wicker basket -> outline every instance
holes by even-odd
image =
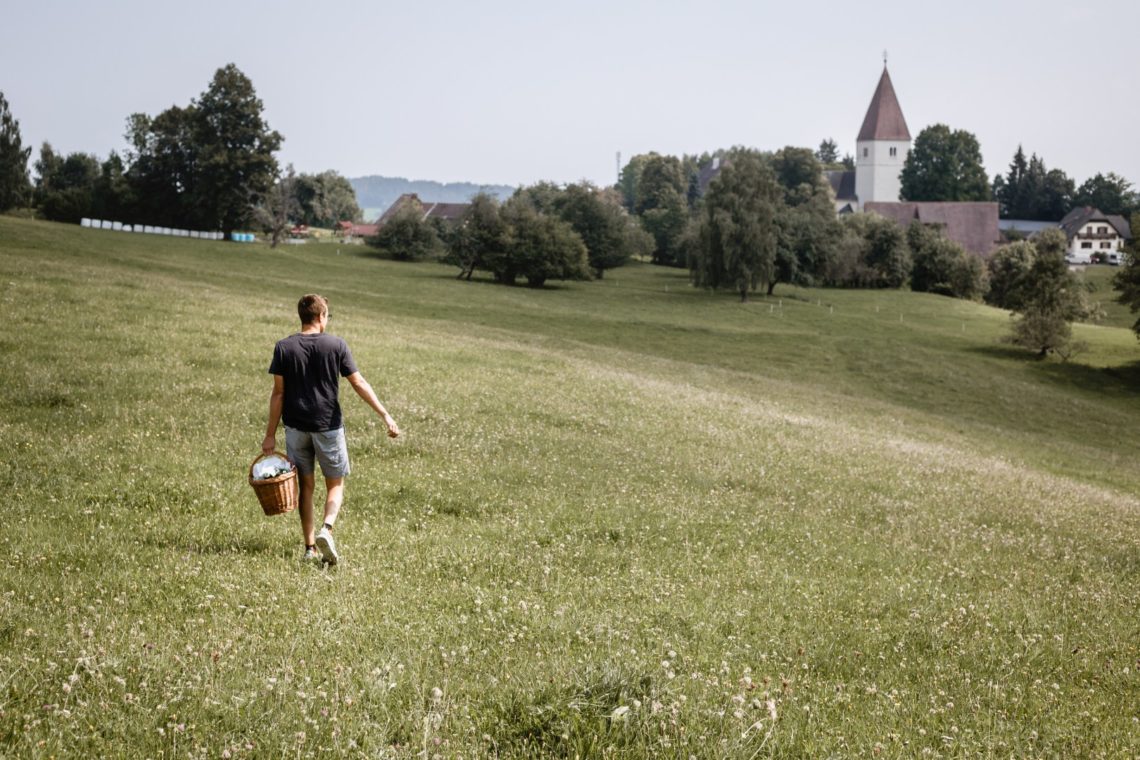
[[[286,513],[298,508],[298,488],[296,470],[270,479],[253,479],[253,468],[257,462],[271,455],[263,454],[254,459],[249,468],[249,482],[254,490],[266,516],[272,516]],[[273,452],[278,456],[289,461],[284,454]]]

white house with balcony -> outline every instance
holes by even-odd
[[[1109,264],[1120,264],[1123,250],[1132,237],[1129,223],[1121,216],[1104,214],[1094,207],[1075,207],[1062,220],[1059,226],[1066,234],[1068,241],[1068,250],[1065,258],[1072,263],[1091,263],[1095,254]]]

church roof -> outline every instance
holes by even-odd
[[[856,200],[857,197],[855,192],[856,182],[855,171],[835,170],[829,170],[824,173],[831,186],[837,201]]]
[[[969,251],[985,257],[989,255],[1000,241],[998,218],[998,204],[991,202],[869,202],[864,204],[864,211],[878,214],[895,221],[904,229],[914,222],[941,227],[946,237]]]
[[[870,104],[856,141],[875,140],[887,140],[910,141],[911,138],[888,72],[884,65],[883,72]]]

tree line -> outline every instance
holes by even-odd
[[[987,180],[978,139],[967,130],[954,130],[943,124],[936,124],[922,130],[916,138],[902,170],[900,198],[905,201],[962,202],[998,202],[1000,218],[1058,222],[1074,207],[1092,206],[1106,214],[1127,216],[1140,209],[1140,195],[1128,180],[1113,172],[1097,173],[1078,186],[1062,169],[1048,169],[1043,158],[1033,154],[1027,159],[1020,144],[1012,159],[1007,173]]]
[[[850,155],[839,161],[834,141],[824,140],[817,151],[789,146],[771,153],[739,148],[679,157],[650,153],[632,157],[613,188],[543,183],[520,189],[503,204],[486,194],[476,195],[458,225],[424,219],[423,208],[402,208],[371,243],[401,259],[437,257],[458,267],[461,279],[486,270],[496,281],[541,286],[550,280],[596,278],[638,256],[660,264],[688,268],[694,286],[735,291],[743,301],[760,288],[770,295],[777,284],[910,289],[986,301],[1021,314],[1018,340],[1046,351],[1060,350],[1067,338],[1056,324],[1093,316],[1063,264],[1064,236],[1055,231],[998,251],[986,265],[932,228],[913,224],[907,229],[869,213],[837,218],[824,167],[850,165]],[[0,92],[0,211],[31,204],[46,218],[73,222],[87,216],[174,227],[231,230],[253,224],[272,232],[274,242],[293,223],[327,226],[360,216],[350,184],[334,172],[309,175],[280,170],[274,155],[284,139],[262,119],[262,106],[249,79],[232,64],[219,69],[201,97],[153,116],[134,114],[128,119],[128,152],[101,160],[86,153],[58,154],[45,142],[35,163],[35,183],[27,173],[31,149],[22,145],[18,123]],[[1007,174],[986,185],[978,142],[970,133],[937,124],[921,131],[902,171],[904,200],[986,200],[996,196],[1005,213],[1033,218],[1054,217],[1069,205],[1092,205],[1109,214],[1133,214],[1133,229],[1140,227],[1140,200],[1128,181],[1112,173],[1094,176],[1077,189],[1065,174],[1019,148]],[[1140,270],[1134,238],[1131,254],[1114,281],[1121,301],[1140,311]],[[715,162],[722,166],[706,188],[701,181]]]
[[[532,287],[541,287],[549,280],[601,279],[607,270],[622,266],[635,256],[648,256],[653,244],[650,237],[622,206],[616,192],[583,182],[561,186],[545,182],[518,189],[505,203],[486,193],[475,194],[462,218],[455,223],[426,218],[422,205],[412,200],[400,207],[369,242],[398,260],[417,260],[432,257],[459,267],[459,278],[470,280],[476,270],[490,273],[496,282],[513,284],[522,278]]]
[[[104,161],[83,151],[62,155],[45,141],[34,164],[34,182],[27,170],[31,149],[22,146],[18,125],[0,92],[0,210],[29,205],[47,220],[76,223],[85,217],[119,220],[126,223],[229,232],[258,225],[268,218],[263,205],[284,179],[275,156],[284,139],[264,121],[262,104],[250,80],[233,63],[217,70],[205,92],[185,106],[174,106],[154,116],[136,112],[128,117],[125,138],[129,148],[121,155],[113,150]],[[356,221],[361,215],[350,183],[336,172],[296,176],[289,182],[296,210],[289,222],[326,227],[343,220]]]

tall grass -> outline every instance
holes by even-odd
[[[0,543],[0,754],[19,756],[261,757],[888,756],[1132,757],[1140,753],[1140,501],[1139,345],[1123,327],[1077,326],[1091,349],[1071,363],[1040,362],[1000,343],[1009,316],[981,306],[922,294],[791,289],[745,304],[688,288],[683,273],[642,266],[540,292],[456,281],[446,266],[396,263],[332,245],[278,249],[92,231],[0,217],[0,284],[7,326],[0,338],[0,428],[8,524]],[[353,468],[338,537],[344,562],[332,571],[303,564],[296,517],[263,518],[244,477],[264,431],[272,342],[295,329],[295,300],[311,290],[331,297],[332,322],[406,433],[395,443],[352,393],[344,398]]]

